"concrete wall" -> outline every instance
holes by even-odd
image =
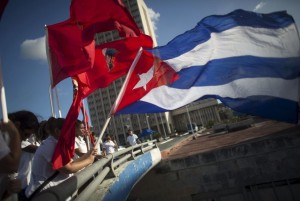
[[[203,200],[216,201],[243,201],[260,200],[264,201],[273,200],[282,200],[286,201],[293,200],[297,201],[300,200],[300,127],[297,126],[269,136],[249,141],[236,145],[219,149],[185,158],[168,161],[163,161],[143,178],[135,187],[131,193],[128,200],[157,201],[205,201]]]

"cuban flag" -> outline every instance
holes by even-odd
[[[140,61],[129,78],[128,84],[120,103],[114,114],[150,113],[170,111],[181,107],[197,100],[208,98],[216,98],[232,109],[239,112],[275,120],[293,123],[298,123],[299,82],[300,68],[300,46],[299,35],[293,18],[285,12],[276,12],[268,14],[262,14],[241,10],[237,10],[225,15],[213,15],[205,18],[198,23],[196,27],[176,37],[167,44],[147,51],[153,57],[149,56],[148,62]],[[141,60],[146,58],[143,53]]]

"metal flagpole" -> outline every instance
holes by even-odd
[[[49,94],[50,104],[51,112],[53,117],[56,117],[54,111],[53,103],[52,92],[52,87],[50,83],[49,88]]]
[[[3,122],[6,123],[8,122],[8,118],[7,107],[6,101],[5,90],[3,82],[2,69],[1,58],[0,61],[0,79],[1,95],[1,104],[2,110]]]
[[[60,108],[59,100],[58,95],[57,89],[55,86],[55,90],[54,88],[55,92],[57,105],[58,109],[59,117],[62,118],[62,114]]]
[[[120,101],[123,96],[125,92],[125,88],[126,88],[132,73],[142,53],[143,48],[141,47],[138,52],[132,64],[131,65],[124,82],[114,103],[108,116],[102,129],[98,139],[96,143],[97,144],[99,144],[102,137],[109,123],[113,113],[114,113],[118,106],[120,102]]]
[[[47,57],[49,68],[50,82],[49,93],[50,105],[53,118],[54,117],[56,117],[54,109],[53,100],[53,96],[52,87],[53,81],[51,65],[51,61],[49,49],[48,40],[48,34],[47,25],[45,25],[45,44]]]

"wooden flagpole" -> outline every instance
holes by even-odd
[[[141,47],[138,52],[132,64],[131,65],[124,82],[114,103],[108,116],[102,129],[98,139],[97,140],[96,145],[100,143],[100,139],[101,140],[111,118],[113,113],[114,113],[118,106],[120,102],[121,98],[123,98],[124,93],[132,73],[142,53],[143,48]]]
[[[3,122],[6,123],[8,122],[8,118],[7,107],[6,101],[5,90],[3,82],[2,69],[1,58],[0,61],[0,84],[1,90],[0,88],[1,92],[1,104],[2,110]]]

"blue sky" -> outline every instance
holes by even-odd
[[[49,71],[45,48],[44,37],[45,35],[44,26],[60,22],[69,17],[69,10],[70,0],[10,0],[2,17],[0,24],[0,54],[2,66],[2,71],[6,94],[7,108],[8,112],[12,112],[23,109],[30,110],[45,119],[51,116],[49,96]],[[226,14],[236,9],[241,9],[263,13],[285,10],[294,17],[299,29],[300,26],[300,15],[299,11],[300,5],[300,0],[268,0],[264,1],[252,0],[212,0],[208,1],[200,0],[144,0],[148,7],[154,23],[158,45],[164,45],[178,35],[192,28],[203,18],[210,15],[219,14]],[[71,104],[72,98],[72,87],[70,79],[66,79],[58,85],[57,90],[62,116],[65,117]]]

